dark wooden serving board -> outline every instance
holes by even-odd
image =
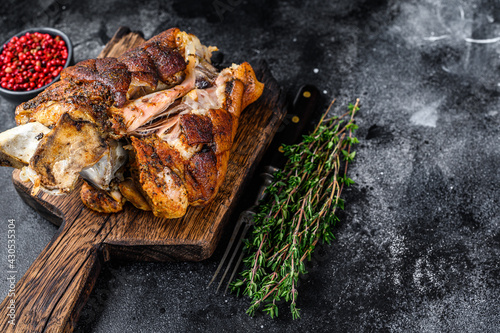
[[[155,218],[150,212],[140,211],[129,205],[122,212],[115,214],[100,214],[86,208],[80,201],[78,188],[69,195],[55,196],[42,192],[35,196],[31,196],[31,184],[20,181],[18,171],[13,172],[13,181],[16,188],[25,201],[52,222],[61,225],[57,233],[17,284],[15,290],[15,327],[8,323],[9,304],[11,298],[7,297],[0,305],[0,332],[71,332],[80,312],[92,289],[102,264],[114,258],[129,260],[162,261],[182,260],[197,261],[208,258],[215,249],[223,228],[242,193],[244,185],[250,178],[285,115],[284,96],[265,63],[253,64],[258,77],[265,85],[264,93],[257,102],[251,105],[243,112],[229,162],[226,178],[214,202],[203,209],[190,208],[184,218],[172,219]],[[113,38],[106,46],[100,56],[117,56],[144,41],[141,35],[121,27]]]

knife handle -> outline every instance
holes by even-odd
[[[309,121],[316,110],[317,110],[321,100],[321,95],[318,89],[313,85],[308,84],[301,87],[295,96],[294,100],[278,130],[262,161],[262,165],[270,165],[274,167],[281,168],[286,161],[282,148],[282,144],[289,145],[296,143],[309,123]]]

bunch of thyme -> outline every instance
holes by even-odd
[[[268,195],[260,204],[258,213],[254,215],[255,226],[252,233],[245,242],[245,250],[247,256],[244,260],[245,268],[240,274],[240,278],[231,284],[231,290],[251,297],[251,304],[246,313],[253,315],[262,305],[264,311],[273,318],[279,315],[277,302],[283,299],[290,304],[293,319],[300,317],[296,304],[298,295],[297,286],[299,275],[305,273],[305,259],[309,260],[319,240],[328,243],[334,238],[332,228],[339,219],[335,214],[337,208],[343,209],[344,203],[340,197],[343,187],[354,183],[347,175],[347,165],[355,158],[355,151],[351,152],[351,145],[359,142],[353,134],[357,127],[354,121],[354,116],[359,107],[359,98],[355,105],[349,104],[349,111],[342,115],[325,119],[334,102],[332,102],[315,129],[310,135],[304,136],[301,143],[284,147],[284,152],[289,159],[283,169],[275,174],[273,183],[266,189]]]

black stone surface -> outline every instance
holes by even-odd
[[[218,46],[224,53],[226,62],[267,60],[275,77],[286,90],[292,92],[305,82],[317,85],[324,94],[324,104],[335,96],[339,109],[359,96],[363,105],[358,117],[360,143],[350,175],[357,183],[345,192],[346,208],[336,232],[336,242],[318,249],[309,265],[309,274],[301,278],[298,303],[303,318],[293,321],[285,304],[281,307],[279,319],[272,320],[261,313],[252,318],[244,314],[249,300],[216,293],[206,287],[222,255],[227,235],[212,258],[199,263],[111,263],[105,266],[80,320],[77,332],[391,332],[500,332],[500,326],[500,113],[500,40],[500,2],[488,0],[405,0],[276,1],[211,0],[201,1],[88,1],[50,0],[26,1],[4,0],[0,8],[0,41],[19,31],[32,26],[51,26],[66,32],[75,44],[75,61],[95,57],[120,25],[143,32],[146,38],[174,25],[198,35],[203,42]],[[0,297],[7,295],[6,266],[7,220],[15,218],[19,279],[57,230],[24,204],[16,193],[10,179],[12,169],[4,168],[0,170]],[[14,126],[14,106],[2,100],[0,106],[0,131]]]

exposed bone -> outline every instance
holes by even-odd
[[[127,162],[127,154],[123,147],[122,143],[113,140],[108,143],[110,148],[96,164],[85,168],[80,172],[80,176],[84,179],[90,182],[95,186],[103,190],[109,190],[111,181],[117,176],[117,171]]]
[[[50,132],[50,129],[43,125],[37,122],[32,122],[15,127],[4,132],[0,133],[0,166],[9,166],[20,169],[29,164],[29,161],[37,148],[40,140],[44,135]]]

